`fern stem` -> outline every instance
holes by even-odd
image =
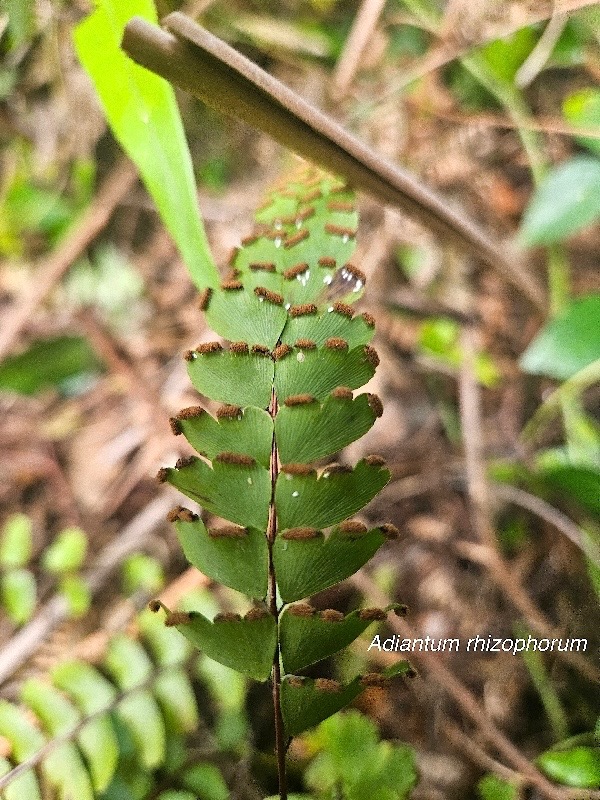
[[[277,635],[277,646],[274,655],[272,673],[272,692],[274,711],[275,733],[275,751],[277,764],[279,791],[280,800],[287,800],[286,751],[280,698],[281,676],[279,635]],[[273,435],[270,464],[271,488],[271,499],[269,509],[267,536],[269,552],[268,599],[271,614],[278,620],[279,612],[277,604],[277,588],[273,557],[273,548],[277,531],[277,521],[275,503],[275,493],[276,483],[279,471],[279,461],[275,433]],[[270,415],[274,420],[278,409],[277,396],[273,387],[269,409]]]

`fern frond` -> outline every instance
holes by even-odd
[[[358,610],[345,617],[334,610],[320,616],[306,604],[290,606],[353,575],[398,531],[386,525],[370,530],[352,518],[389,482],[390,474],[378,456],[367,456],[352,468],[334,463],[320,468],[315,462],[332,455],[367,432],[384,410],[374,394],[352,394],[372,378],[380,360],[371,345],[375,322],[369,314],[355,314],[351,304],[362,295],[366,276],[351,262],[358,221],[352,192],[337,179],[308,167],[274,190],[256,216],[255,230],[230,257],[230,274],[216,287],[202,293],[200,304],[212,329],[226,340],[205,343],[186,354],[191,382],[202,395],[223,404],[214,418],[200,407],[185,410],[172,420],[174,432],[185,436],[202,458],[188,458],[160,471],[159,478],[174,485],[205,510],[237,526],[208,529],[193,512],[178,507],[171,516],[188,560],[206,575],[267,604],[268,612],[257,606],[245,619],[218,616],[212,621],[199,614],[167,614],[167,620],[211,658],[259,680],[273,679],[288,735],[296,735],[349,703],[370,683],[359,676],[344,687],[324,678],[310,681],[293,674],[349,645],[372,623],[397,607],[391,606],[371,616]]]

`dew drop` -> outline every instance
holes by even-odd
[[[281,220],[276,220],[274,224],[274,228],[277,230],[281,230],[283,226]]]
[[[292,480],[293,476],[294,475],[288,474],[286,473],[285,477],[287,481]]]
[[[345,244],[349,242],[349,238],[348,234],[344,234],[342,237],[342,243]]]
[[[292,491],[292,497],[297,497],[299,496],[299,492],[298,491],[294,491],[293,493]]]
[[[284,307],[285,307],[286,310],[289,310],[291,307],[291,303],[287,302],[289,303],[286,303]]]
[[[329,308],[327,309],[329,313],[333,312],[334,311],[334,307],[333,306],[329,306],[331,307],[327,307]]]
[[[282,238],[280,237],[276,237],[274,241],[274,244],[276,248],[280,248],[282,243]]]
[[[263,303],[264,302],[264,298],[261,296],[258,298],[260,303]]]
[[[295,225],[297,229],[300,229],[302,225],[302,219],[299,218],[295,220]]]
[[[357,293],[356,292],[360,291],[363,286],[363,282],[361,280],[357,280],[354,288],[353,291],[353,292]]]
[[[252,478],[248,477],[247,480],[248,485],[252,485],[253,483]]]
[[[330,275],[326,275],[328,276],[324,277],[323,282],[326,285],[330,285],[332,282],[333,281],[333,277]]]
[[[303,352],[301,351],[300,350],[297,354],[297,361],[301,363],[305,360],[305,356]]]

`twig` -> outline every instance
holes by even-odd
[[[600,359],[597,359],[570,377],[559,386],[539,405],[531,419],[527,423],[522,432],[522,438],[528,445],[532,445],[538,432],[539,428],[547,424],[554,414],[560,411],[562,402],[573,394],[577,395],[594,384],[600,381]]]
[[[152,501],[135,517],[130,521],[116,538],[104,548],[84,578],[87,587],[93,596],[103,588],[109,577],[122,562],[125,557],[142,546],[156,526],[163,522],[166,513],[172,504],[170,500],[162,496]],[[16,634],[3,649],[0,655],[0,684],[5,682],[37,649],[44,641],[68,616],[68,606],[64,596],[54,595],[32,621],[20,630]]]
[[[502,274],[523,292],[538,309],[546,309],[545,291],[526,271],[521,257],[506,252],[489,238],[472,220],[450,206],[443,197],[409,172],[386,160],[315,107],[307,102],[232,48],[181,14],[173,13],[163,20],[169,31],[162,30],[136,17],[126,25],[123,48],[134,60],[186,90],[222,113],[235,116],[266,132],[285,146],[347,179],[355,187],[370,193],[385,203],[397,206],[464,250],[482,259]]]
[[[48,294],[66,271],[105,227],[115,209],[130,190],[136,179],[137,172],[129,161],[122,160],[116,166],[99,190],[89,207],[73,230],[46,260],[5,318],[0,333],[0,361],[8,354],[19,334]]]
[[[411,653],[411,659],[425,668],[436,681],[457,704],[465,715],[474,722],[484,737],[523,777],[528,784],[535,786],[546,800],[567,800],[573,797],[570,793],[550,783],[522,754],[518,748],[509,741],[488,716],[474,696],[443,663],[438,656],[430,652],[416,652]],[[360,571],[351,580],[358,589],[375,605],[384,605],[388,601],[385,595],[364,572]],[[403,638],[413,639],[417,638],[413,630],[406,621],[396,616],[391,616],[388,620],[388,624],[394,632]],[[584,792],[577,800],[590,800],[590,795]]]
[[[598,0],[557,0],[553,3],[542,4],[537,8],[533,7],[526,17],[520,17],[515,21],[510,20],[510,13],[508,22],[486,26],[485,36],[475,41],[454,43],[444,42],[433,46],[412,69],[406,71],[393,87],[377,97],[372,103],[377,104],[402,91],[413,82],[463,56],[491,41],[507,37],[524,27],[549,19],[555,15],[569,14],[596,4]],[[425,29],[436,35],[438,26],[418,15],[417,22]]]
[[[534,48],[518,70],[515,76],[515,84],[520,88],[524,88],[530,85],[538,74],[544,67],[550,56],[568,21],[568,15],[554,14],[550,19],[542,35]]]
[[[519,506],[544,520],[561,532],[593,562],[600,568],[600,550],[592,543],[586,544],[583,540],[581,530],[577,524],[559,510],[542,499],[516,487],[506,484],[493,483],[490,487],[492,492],[501,499]]]
[[[462,334],[461,347],[463,358],[460,373],[460,411],[465,461],[467,490],[472,509],[475,530],[481,543],[487,548],[488,552],[481,562],[487,569],[491,579],[501,590],[506,598],[523,616],[528,623],[540,634],[551,639],[556,637],[557,633],[545,616],[532,601],[523,587],[515,578],[513,573],[499,551],[493,525],[483,455],[483,428],[481,411],[480,392],[474,373],[475,344],[473,331],[465,327]],[[560,657],[592,682],[600,683],[600,671],[577,653],[561,652]]]
[[[518,125],[512,120],[499,114],[483,113],[472,114],[449,110],[434,109],[430,104],[421,103],[412,96],[406,98],[407,105],[416,110],[422,115],[427,115],[463,125],[476,126],[513,130],[520,127],[539,132],[575,137],[584,137],[600,140],[600,132],[597,127],[574,125],[558,119],[547,117],[540,117],[525,120]]]
[[[385,0],[363,0],[359,10],[355,18],[332,77],[333,91],[334,96],[341,98],[345,96],[351,83],[365,49],[374,31],[385,4]]]
[[[519,785],[523,783],[523,776],[519,773],[507,767],[491,757],[469,736],[452,723],[447,720],[443,726],[443,732],[452,743],[466,754],[475,764],[489,772],[492,772],[503,780],[513,784]]]
[[[476,764],[487,771],[492,772],[502,779],[510,783],[518,785],[523,785],[523,775],[508,768],[491,757],[475,742],[450,722],[445,722],[444,727],[444,734]],[[565,787],[561,789],[565,800],[600,800],[600,792],[591,790],[583,794],[581,789]]]

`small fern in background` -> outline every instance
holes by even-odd
[[[171,796],[168,791],[157,795],[162,800],[177,796],[205,800],[224,800],[230,795],[220,769],[208,760],[190,761],[186,741],[188,735],[199,728],[200,717],[189,673],[189,663],[194,649],[181,637],[165,627],[147,610],[138,617],[139,640],[123,634],[116,635],[109,643],[102,661],[97,667],[81,660],[64,661],[56,665],[47,676],[27,679],[21,687],[19,705],[0,699],[0,734],[10,745],[10,759],[0,758],[0,777],[14,766],[35,758],[35,764],[14,778],[0,793],[3,800],[40,800],[50,792],[58,798],[85,800],[142,800],[158,790],[161,784],[160,773],[169,776],[171,785],[179,787]],[[197,668],[200,675],[206,671],[205,659],[201,656]],[[237,713],[242,713],[243,696],[238,695]],[[32,768],[39,763],[39,774]],[[203,603],[202,596],[192,602]]]
[[[380,360],[370,344],[375,324],[369,313],[355,315],[350,304],[361,295],[366,276],[348,260],[353,252],[357,221],[352,194],[340,181],[307,167],[276,192],[256,216],[256,230],[231,257],[231,272],[218,288],[204,290],[200,302],[211,328],[230,341],[225,349],[219,341],[206,342],[186,354],[190,378],[200,394],[220,403],[214,418],[201,406],[187,408],[171,421],[174,433],[183,434],[202,457],[181,458],[173,468],[161,468],[158,478],[173,485],[225,523],[208,528],[196,513],[179,506],[171,514],[187,559],[205,575],[249,596],[254,604],[245,616],[221,612],[211,620],[199,612],[167,612],[166,621],[211,658],[259,681],[272,680],[281,797],[285,796],[284,741],[321,722],[355,699],[368,686],[385,684],[391,676],[410,673],[408,662],[400,661],[385,673],[357,676],[348,682],[301,676],[301,671],[351,644],[373,621],[384,620],[388,611],[403,613],[402,605],[357,610],[346,615],[334,609],[317,612],[305,599],[355,574],[397,530],[387,523],[371,529],[353,518],[385,485],[391,476],[379,456],[368,456],[353,467],[335,463],[314,467],[367,432],[384,410],[378,397],[367,392],[354,398],[353,392],[371,379]]]
[[[31,619],[37,606],[37,581],[32,566],[32,522],[25,514],[15,514],[6,521],[0,536],[0,597],[3,610],[15,626],[22,626]],[[41,555],[40,562],[41,572],[48,574],[56,585],[57,592],[65,598],[69,613],[73,617],[79,617],[86,613],[90,604],[89,589],[80,574],[87,552],[87,536],[83,530],[75,526],[62,529]]]

